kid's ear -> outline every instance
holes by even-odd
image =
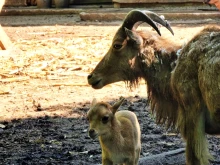
[[[124,98],[122,98],[112,106],[113,112],[114,115],[115,113],[122,104],[124,100]]]
[[[92,101],[91,106],[93,106],[97,103],[97,99],[95,97]]]

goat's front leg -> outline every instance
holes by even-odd
[[[138,162],[135,156],[136,156],[135,152],[134,155],[130,157],[130,158],[125,161],[124,165],[138,165]]]
[[[219,136],[220,132],[220,109],[217,109],[216,112],[215,111],[213,115],[212,113],[212,118],[210,113],[207,109],[206,111],[205,118],[206,116],[205,128],[205,132],[212,135],[216,135],[218,134]]]
[[[106,158],[102,158],[102,165],[113,165],[113,163],[110,159]]]
[[[133,161],[128,161],[123,165],[139,165],[135,163],[135,160],[131,160]]]
[[[138,163],[140,155],[141,149],[139,147],[137,150],[136,148],[135,155],[135,165],[138,165]]]
[[[207,165],[209,164],[209,160],[213,157],[209,154],[208,147],[205,135],[205,113],[203,112],[199,112],[197,118],[196,118],[193,116],[187,116],[185,130],[186,128],[185,136],[187,145],[186,146],[186,151],[187,165]]]

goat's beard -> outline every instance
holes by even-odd
[[[137,88],[139,86],[139,82],[141,78],[140,76],[139,78],[139,74],[132,69],[129,70],[131,71],[124,70],[124,74],[126,78],[125,77],[124,83],[125,81],[126,87],[127,87],[131,89],[133,88]]]
[[[142,57],[141,59],[140,56],[136,55],[138,56],[136,56],[132,59],[132,63],[130,63],[130,68],[129,70],[125,70],[123,71],[126,78],[125,79],[126,86],[130,88],[130,89],[133,88],[137,88],[139,85],[139,83],[141,79],[144,74],[143,72],[145,71],[146,63],[145,65],[142,61]]]
[[[135,79],[133,80],[129,80],[125,81],[126,87],[130,88],[128,89],[137,88],[139,85],[139,79]]]

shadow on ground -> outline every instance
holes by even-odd
[[[72,110],[72,114],[64,117],[60,116],[53,116],[55,117],[48,116],[36,118],[30,118],[13,120],[10,122],[3,121],[0,123],[7,127],[0,129],[0,160],[1,164],[15,164],[13,165],[22,164],[71,164],[78,165],[97,164],[101,163],[101,150],[98,141],[90,139],[87,134],[88,123],[85,117],[90,105],[88,102],[81,102],[74,106],[65,104],[65,106],[60,105],[56,105],[40,110],[43,111],[52,111],[60,108],[67,111]],[[184,147],[184,143],[178,134],[171,130],[167,131],[163,128],[156,125],[152,115],[145,109],[149,109],[148,106],[147,100],[138,96],[127,98],[120,109],[128,109],[136,113],[141,126],[142,134],[142,147],[141,158],[148,156],[159,154]],[[215,158],[218,160],[220,159],[220,145],[219,138],[213,136],[209,139],[210,145],[210,149]],[[117,100],[113,99],[108,102],[112,104]],[[213,165],[217,165],[215,162]]]

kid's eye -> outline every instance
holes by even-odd
[[[108,122],[109,118],[108,116],[104,116],[102,119],[102,123],[105,124]]]

